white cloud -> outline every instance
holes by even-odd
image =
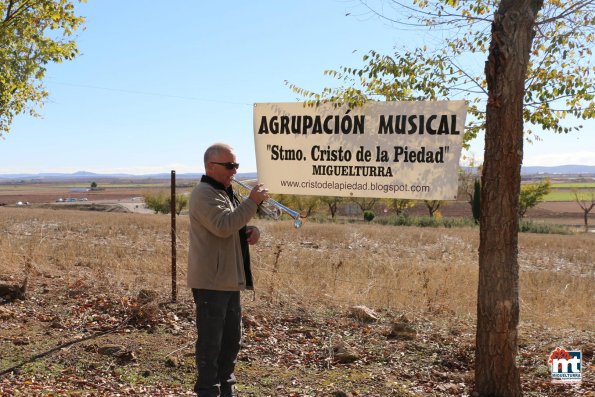
[[[523,161],[523,165],[528,166],[548,166],[571,165],[586,165],[595,166],[595,152],[584,151],[580,152],[533,155],[528,155]]]
[[[118,167],[74,167],[70,166],[64,167],[38,168],[33,167],[29,168],[15,167],[0,167],[0,174],[27,174],[50,173],[74,173],[79,171],[83,171],[104,174],[131,174],[138,175],[164,173],[169,173],[174,170],[178,173],[204,173],[203,169],[196,166],[190,166],[182,164],[170,164],[159,166],[140,166]]]
[[[107,174],[112,174],[123,173],[139,175],[148,174],[169,173],[174,170],[178,173],[202,173],[203,169],[196,166],[190,166],[182,164],[168,164],[170,165],[154,166],[137,166],[125,167],[103,168],[90,171],[93,172]]]
[[[583,151],[582,152],[564,153],[533,154],[525,155],[523,162],[523,166],[550,166],[573,165],[584,165],[595,166],[595,152]],[[460,163],[464,165],[469,165],[471,160],[477,165],[483,163],[483,151],[480,156],[475,153],[464,153]]]

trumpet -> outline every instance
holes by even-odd
[[[270,217],[275,220],[278,220],[282,214],[284,212],[294,219],[294,227],[299,229],[302,225],[301,214],[271,198],[269,198],[262,203],[259,208],[264,214]],[[232,182],[234,182],[244,189],[251,190],[253,189],[253,187],[245,183],[234,178],[232,178]],[[241,196],[245,201],[246,197]]]

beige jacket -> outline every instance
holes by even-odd
[[[192,191],[189,204],[190,227],[187,281],[188,287],[193,288],[226,291],[237,291],[246,289],[246,279],[239,234],[239,230],[256,214],[257,205],[252,199],[245,199],[235,210],[231,201],[224,190],[220,190],[205,182],[200,182]]]

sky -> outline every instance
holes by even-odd
[[[393,48],[437,39],[436,35],[398,29],[373,17],[355,0],[273,0],[216,2],[212,1],[178,0],[167,2],[148,0],[90,0],[76,7],[87,19],[84,30],[76,34],[80,55],[75,60],[49,66],[44,83],[50,95],[37,118],[21,114],[15,119],[10,133],[0,140],[0,174],[54,172],[129,173],[133,174],[203,172],[202,158],[205,148],[216,142],[224,142],[234,146],[241,172],[256,172],[252,116],[253,104],[261,102],[293,102],[305,100],[290,90],[286,82],[317,92],[326,87],[336,87],[340,82],[323,75],[324,70],[363,66],[362,57],[370,50],[390,54]],[[525,145],[524,165],[595,164],[595,120],[588,120],[583,130],[563,135],[537,132],[541,140]],[[471,142],[471,150],[463,154],[481,161],[483,154],[483,140],[481,136]]]

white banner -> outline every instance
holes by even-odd
[[[467,106],[465,101],[419,101],[415,102],[370,102],[361,107],[352,109],[326,104],[316,107],[307,107],[302,103],[255,103],[254,108],[254,133],[258,178],[272,193],[329,196],[393,198],[437,200],[456,200],[458,178],[457,173],[462,144]]]

